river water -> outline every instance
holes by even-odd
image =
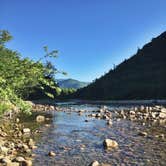
[[[142,124],[142,122],[135,122],[127,120],[121,120],[113,119],[113,125],[109,127],[104,120],[86,117],[90,112],[97,109],[99,105],[92,104],[74,105],[71,102],[62,106],[62,107],[67,110],[70,108],[75,111],[57,112],[53,112],[53,121],[51,125],[42,135],[41,139],[37,144],[38,148],[34,152],[36,156],[33,162],[35,166],[88,166],[93,160],[97,160],[101,163],[105,163],[114,166],[166,166],[166,139],[157,137],[155,136],[162,134],[166,135],[166,126],[162,126],[154,124]],[[107,138],[112,139],[118,141],[119,147],[110,151],[105,150],[103,147],[103,140]],[[140,131],[145,131],[148,133],[148,137],[139,136],[138,133]],[[77,110],[81,110],[79,109],[84,109],[88,111],[81,116],[78,115]],[[54,157],[49,157],[48,154],[49,151],[54,151],[57,155]],[[115,106],[109,106],[111,110],[115,109]],[[86,119],[89,122],[85,122]]]

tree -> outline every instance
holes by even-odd
[[[52,88],[51,89],[56,92],[60,89],[57,90],[57,85],[54,80],[54,76],[56,73],[60,73],[65,74],[65,73],[57,70],[51,62],[50,58],[56,58],[57,56],[58,51],[54,50],[50,52],[48,51],[48,47],[44,47],[45,54],[42,58],[37,61],[34,61],[28,58],[22,58],[20,54],[17,52],[9,49],[5,47],[5,43],[11,40],[13,38],[12,37],[8,31],[4,30],[0,31],[0,65],[0,104],[6,102],[10,103],[16,106],[21,110],[25,111],[29,111],[30,109],[29,105],[26,102],[25,103],[23,99],[28,97],[30,93],[32,93],[36,87],[43,91],[46,95],[53,98],[55,93],[51,94],[50,91],[48,92],[46,87]]]

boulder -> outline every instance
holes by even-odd
[[[103,143],[103,144],[106,149],[117,148],[118,147],[118,143],[116,141],[109,139],[105,139]]]

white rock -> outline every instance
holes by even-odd
[[[32,131],[28,128],[24,128],[23,131],[23,133],[30,133]]]
[[[166,118],[166,113],[162,112],[161,113],[160,111],[159,118],[164,119]]]
[[[166,108],[162,108],[160,111],[163,113],[166,113]]]
[[[101,117],[101,115],[99,112],[97,115],[96,113],[96,117],[99,117],[97,118]]]
[[[18,157],[17,157],[13,160],[17,162],[22,162],[26,160],[22,157],[20,156]]]
[[[98,161],[94,161],[88,166],[99,166],[100,165]]]
[[[113,122],[112,124],[112,120],[108,120],[110,121],[107,121],[107,125],[112,126]]]
[[[45,116],[39,115],[36,117],[36,121],[39,122],[44,122],[45,120]]]
[[[130,115],[135,115],[135,111],[130,111],[130,113],[129,111]]]
[[[116,141],[109,139],[105,139],[103,143],[104,147],[108,149],[113,148],[117,148],[118,147],[118,143]]]
[[[55,152],[51,151],[47,154],[51,157],[52,157],[56,155]]]
[[[7,154],[9,149],[4,146],[0,146],[0,154],[8,155]]]

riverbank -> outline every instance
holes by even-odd
[[[39,165],[48,163],[52,164],[62,165],[66,162],[69,165],[92,165],[98,163],[102,164],[105,163],[108,165],[120,164],[126,162],[119,159],[115,162],[114,162],[105,156],[113,155],[112,150],[116,155],[124,150],[124,146],[131,146],[127,144],[119,139],[124,139],[122,135],[130,140],[136,138],[137,141],[142,141],[146,144],[147,139],[152,139],[151,141],[156,144],[156,141],[161,141],[162,144],[156,145],[156,149],[165,145],[166,133],[164,132],[166,128],[165,124],[166,120],[166,112],[164,106],[147,106],[119,107],[109,107],[97,104],[96,106],[87,104],[73,105],[68,103],[68,106],[58,106],[55,104],[50,104],[54,101],[49,102],[43,101],[42,104],[36,104],[32,103],[33,113],[29,118],[18,114],[11,119],[9,117],[1,121],[0,130],[0,165],[8,165],[12,166],[20,165],[31,166],[32,164]],[[85,152],[91,157],[85,161],[81,160],[84,154],[85,156]],[[75,160],[70,162],[72,156],[80,159],[80,161]],[[140,155],[134,147],[136,157]],[[94,154],[93,150],[98,152],[99,157]],[[148,151],[149,157],[152,155],[150,151]],[[121,133],[122,128],[126,133]],[[164,154],[162,150],[162,159]],[[135,162],[133,158],[131,163]],[[92,162],[93,160],[97,160],[97,162]],[[132,128],[131,129],[127,127],[128,125]],[[114,134],[112,136],[108,133]],[[125,134],[130,133],[129,136]],[[133,143],[137,143],[134,140]],[[151,162],[155,164],[155,161]]]
[[[17,110],[11,114],[11,112],[9,112],[5,113],[3,117],[1,117],[0,126],[0,166],[30,166],[32,165],[32,161],[35,156],[33,152],[33,150],[37,148],[36,144],[39,140],[43,132],[49,127],[50,127],[52,116],[49,111],[52,111],[56,109],[53,105],[49,105],[35,104],[31,103],[32,105],[32,114],[28,115],[21,113]]]

